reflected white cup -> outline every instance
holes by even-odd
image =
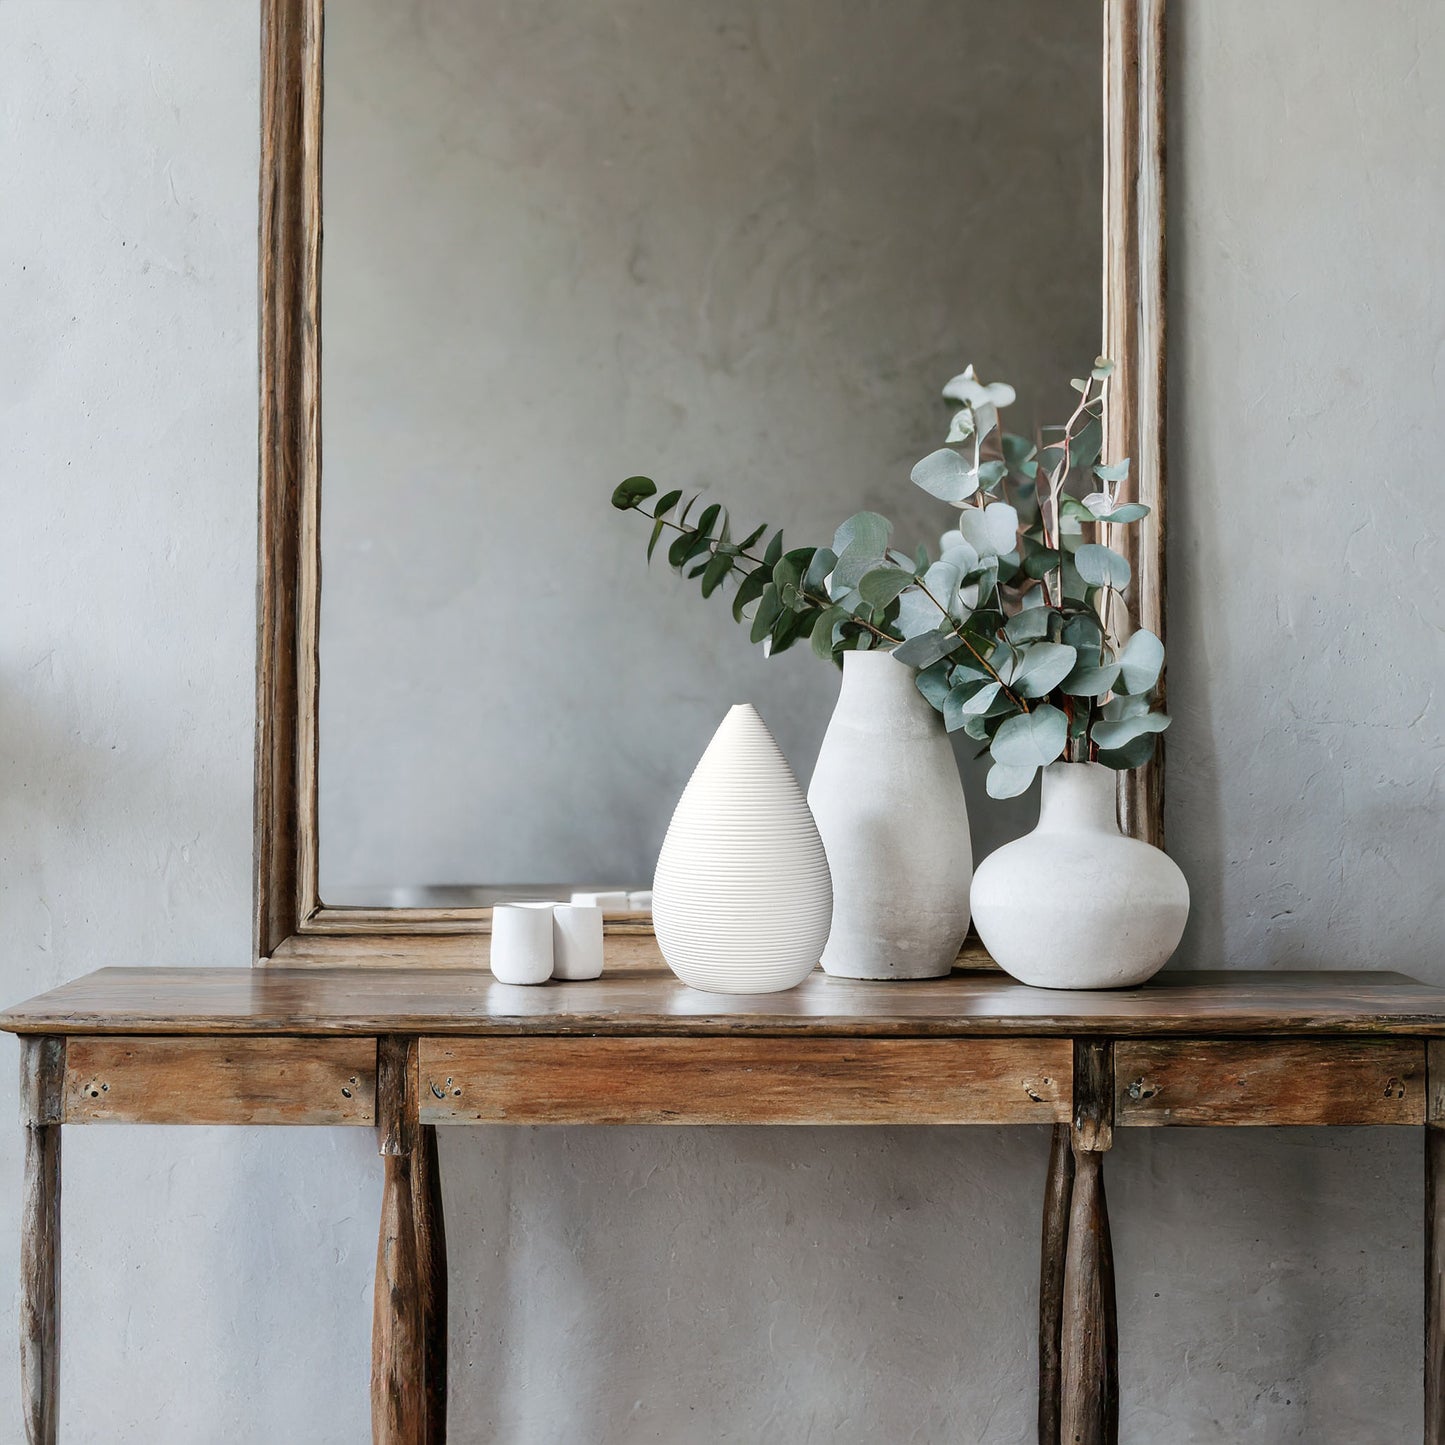
[[[492,910],[492,926],[489,961],[491,972],[498,981],[507,984],[533,985],[545,983],[552,975],[554,964],[553,935],[553,905],[546,903],[497,904]]]
[[[598,978],[603,971],[604,949],[603,909],[598,905],[560,904],[553,909],[553,977],[565,980],[584,980]]]
[[[571,895],[570,904],[580,906],[597,906],[608,912],[624,912],[629,910],[629,894],[624,890],[609,890],[594,892],[574,891]]]

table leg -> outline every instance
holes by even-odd
[[[1038,1445],[1060,1445],[1061,1337],[1064,1277],[1074,1170],[1071,1130],[1067,1124],[1057,1124],[1053,1129],[1043,1209],[1041,1248],[1039,1332],[1038,1336],[1039,1384]]]
[[[423,1126],[412,1166],[413,1207],[419,1263],[426,1424],[425,1445],[446,1445],[448,1316],[447,1295],[447,1260],[440,1178],[437,1132],[435,1126]]]
[[[1424,1295],[1424,1445],[1445,1445],[1445,1129],[1432,1123],[1425,1128],[1425,1268]]]
[[[1112,1251],[1103,1176],[1103,1156],[1112,1143],[1113,1109],[1113,1045],[1092,1041],[1076,1041],[1075,1052],[1073,1151],[1075,1166],[1063,1286],[1060,1435],[1063,1445],[1116,1445],[1118,1433],[1117,1332]]]
[[[24,1184],[22,1210],[20,1329],[22,1408],[28,1445],[55,1445],[58,1437],[59,1395],[61,1123],[65,1044],[64,1038],[28,1037],[21,1039],[21,1104],[25,1133]]]
[[[422,1272],[416,1224],[414,1166],[419,1134],[415,1094],[415,1069],[406,1038],[384,1037],[378,1041],[377,1120],[384,1166],[384,1179],[374,1294],[371,1393],[373,1445],[427,1445]]]

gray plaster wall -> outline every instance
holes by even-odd
[[[1440,110],[1445,14],[1389,0],[1197,0],[1174,7],[1172,458],[1170,837],[1197,897],[1187,963],[1397,965],[1444,984],[1437,688],[1443,673],[1436,459],[1442,453]],[[7,203],[0,217],[4,445],[0,458],[0,971],[11,998],[111,962],[245,964],[248,932],[254,467],[255,16],[252,5],[0,0],[0,95]],[[443,1140],[452,1251],[455,1439],[509,1441],[1019,1441],[1029,1437],[1035,1237],[1045,1138],[1029,1131],[476,1131]],[[367,1339],[379,1167],[365,1132],[88,1130],[66,1137],[64,1436],[69,1445],[353,1444],[367,1438]],[[1137,1445],[1230,1441],[1394,1445],[1419,1435],[1420,1145],[1410,1132],[1183,1132],[1124,1136],[1109,1163],[1120,1285],[1124,1439]],[[18,1229],[18,1132],[0,1172],[0,1238]],[[0,1369],[0,1439],[17,1438],[16,1371]],[[14,1117],[13,1070],[0,1068],[0,1119]],[[14,1293],[14,1252],[0,1249],[0,1298]],[[15,1352],[13,1310],[1,1309],[0,1359]]]

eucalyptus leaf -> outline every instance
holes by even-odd
[[[1000,408],[1012,405],[1017,397],[1013,387],[1003,381],[985,385],[976,376],[974,367],[970,365],[960,374],[952,378],[943,389],[943,398],[956,401],[975,409],[981,406]]]
[[[833,650],[834,630],[836,626],[848,619],[849,614],[842,607],[835,605],[820,611],[815,620],[810,636],[812,650],[818,656],[826,660],[831,658]]]
[[[941,660],[917,672],[915,682],[919,691],[937,711],[942,712],[945,701],[951,690],[948,665],[946,661]]]
[[[969,439],[973,434],[975,427],[970,408],[965,407],[954,413],[946,439],[946,444],[953,445],[961,443]]]
[[[1112,549],[1098,543],[1091,543],[1079,547],[1074,554],[1074,564],[1082,580],[1090,586],[1103,586],[1121,590],[1130,582],[1131,570],[1126,559]]]
[[[1001,800],[1021,795],[1032,784],[1038,767],[1004,764],[994,761],[986,777],[985,783],[986,791],[990,797]]]
[[[1140,628],[1130,636],[1119,654],[1121,669],[1118,690],[1130,694],[1146,693],[1157,682],[1163,667],[1165,656],[1164,647],[1160,639],[1149,630]]]
[[[1025,647],[1010,684],[1016,693],[1031,699],[1045,697],[1073,670],[1077,659],[1075,649],[1065,644],[1042,642],[1035,642]]]
[[[650,563],[657,544],[665,529],[666,524],[664,518],[658,517],[653,524],[646,550],[646,560]]]
[[[1120,461],[1108,464],[1096,465],[1092,469],[1095,476],[1100,480],[1107,483],[1118,483],[1127,479],[1130,471],[1130,458],[1125,458]]]
[[[760,565],[743,578],[733,598],[732,609],[734,620],[739,622],[743,621],[744,609],[753,602],[760,599],[771,577],[770,570]]]
[[[804,573],[802,586],[810,595],[821,598],[827,595],[827,580],[834,570],[838,558],[831,548],[823,547],[815,550]]]
[[[650,479],[642,476],[635,476],[626,479],[614,490],[611,500],[613,506],[621,510],[629,510],[638,507],[642,501],[656,494],[657,490],[656,484]]]
[[[898,646],[893,655],[901,663],[919,669],[928,667],[945,657],[959,645],[957,637],[950,631],[936,630],[909,639]]]
[[[767,530],[767,524],[765,523],[759,526],[738,544],[740,550],[744,552],[756,544]]]
[[[1001,437],[1002,451],[1009,470],[1029,481],[1035,480],[1038,471],[1037,446],[1026,438],[1005,432]]]
[[[893,566],[887,566],[870,571],[861,578],[858,589],[865,600],[875,607],[884,608],[914,581],[912,573]]]
[[[768,637],[774,624],[783,612],[779,591],[775,584],[770,580],[765,583],[750,631],[750,639],[754,644],[759,643]]]
[[[1161,712],[1150,712],[1132,716],[1118,721],[1100,721],[1094,724],[1091,733],[1092,740],[1100,750],[1117,750],[1141,735],[1163,732],[1169,725],[1171,720],[1168,715]]]
[[[703,597],[709,597],[719,588],[731,571],[733,565],[731,557],[723,554],[716,554],[711,558],[702,574],[701,589]]]
[[[1007,719],[995,734],[991,751],[995,762],[1022,768],[1045,766],[1053,762],[1062,754],[1067,742],[1067,718],[1062,711],[1048,704],[1043,704],[1032,711]]]
[[[993,459],[980,463],[975,476],[979,486],[986,491],[991,491],[999,485],[1005,478],[1008,470],[1005,461]]]
[[[770,541],[764,555],[764,564],[770,568],[774,567],[779,559],[783,554],[783,533],[781,528]]]
[[[964,727],[968,717],[985,715],[1000,693],[1000,683],[990,682],[980,686],[973,684],[964,684],[953,689],[945,699],[944,716],[945,726],[950,731],[956,731]]]
[[[983,507],[964,507],[960,515],[960,530],[968,543],[982,558],[993,557],[1012,551],[1015,545],[1018,525],[1018,513],[1008,502],[994,501]]]
[[[950,503],[959,504],[978,490],[978,483],[971,468],[958,453],[945,447],[931,453],[916,464],[911,470],[910,477],[914,484],[938,499]]]
[[[1102,666],[1085,664],[1078,665],[1063,680],[1060,685],[1062,691],[1071,696],[1094,698],[1103,696],[1109,692],[1119,675],[1120,667],[1117,662]]]
[[[1063,640],[1073,646],[1082,654],[1087,652],[1097,657],[1103,644],[1103,633],[1099,618],[1092,611],[1076,613],[1066,619],[1063,630]]]
[[[1096,759],[1104,765],[1116,770],[1123,771],[1141,767],[1153,757],[1157,747],[1157,735],[1151,733],[1138,736],[1118,750],[1100,749]]]
[[[1004,627],[1004,635],[1012,642],[1024,642],[1047,638],[1052,622],[1061,615],[1055,610],[1046,606],[1037,606],[1021,610],[1008,619]]]
[[[672,490],[660,497],[653,507],[653,517],[663,517],[675,507],[682,495],[681,490]]]
[[[1146,695],[1129,696],[1117,693],[1102,706],[1102,715],[1106,720],[1115,721],[1131,717],[1141,716],[1150,710],[1151,704]]]
[[[1102,423],[1095,417],[1078,431],[1075,435],[1069,450],[1070,466],[1076,468],[1088,468],[1094,465],[1100,453],[1103,438]]]

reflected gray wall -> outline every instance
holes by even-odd
[[[1072,406],[1067,380],[1096,353],[1099,333],[1100,20],[1093,8],[1034,0],[1001,8],[972,0],[851,0],[821,8],[811,0],[548,0],[468,6],[440,0],[349,0],[328,12],[326,35],[321,863],[323,895],[356,885],[587,880],[646,886],[675,798],[728,706],[753,700],[805,782],[836,694],[837,673],[802,647],[769,663],[715,597],[707,605],[661,563],[644,568],[645,523],[609,509],[611,486],[636,471],[726,502],[743,533],[767,519],[800,543],[829,541],[838,522],[865,506],[891,515],[908,550],[952,524],[948,510],[908,483],[910,465],[942,440],[949,412],[938,389],[968,361],[1019,385],[1018,428]],[[1026,827],[1032,804],[990,804],[970,764],[979,852]]]
[[[1445,453],[1445,302],[1434,263],[1445,220],[1435,77],[1445,70],[1445,14],[1394,0],[1214,0],[1171,7],[1172,549],[1169,834],[1197,900],[1186,965],[1398,967],[1445,986],[1441,877],[1442,603],[1437,458]],[[255,0],[6,0],[0,7],[0,77],[14,205],[0,210],[5,446],[0,451],[0,976],[9,1001],[113,963],[246,965],[249,947],[254,622],[256,27]],[[1033,1130],[470,1129],[443,1136],[450,1247],[455,1438],[520,1444],[807,1439],[1014,1444],[1031,1436],[1038,1207],[1048,1141]],[[122,1129],[69,1130],[65,1142],[63,1425],[65,1445],[353,1445],[368,1438],[368,1342],[381,1172],[369,1130]],[[1180,1130],[1121,1132],[1107,1167],[1119,1280],[1124,1445],[1395,1445],[1420,1438],[1421,1144],[1414,1130]],[[12,1155],[0,1175],[0,1240],[19,1237],[15,1045],[0,1039],[0,1115]],[[0,1248],[0,1359],[15,1360],[17,1250]],[[18,1370],[0,1367],[0,1440],[19,1422]]]

